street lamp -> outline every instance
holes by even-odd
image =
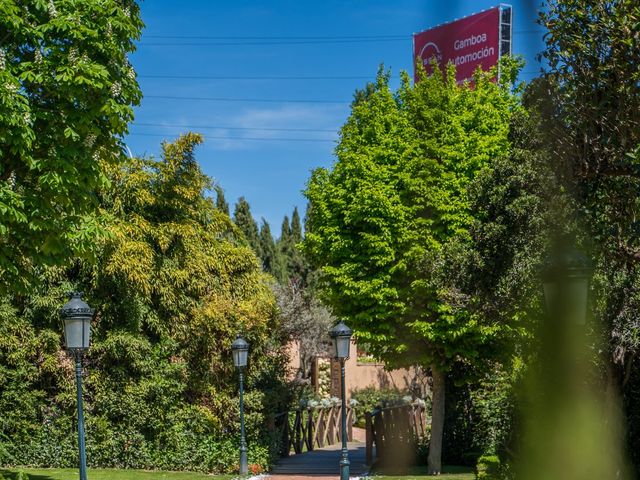
[[[349,480],[349,475],[350,463],[348,457],[347,438],[346,415],[345,367],[345,360],[349,357],[350,345],[352,331],[342,321],[329,332],[333,342],[334,352],[334,357],[340,361],[341,371],[341,382],[342,404],[341,414],[342,434],[342,450],[340,462],[340,480]]]
[[[565,247],[555,252],[546,259],[543,269],[543,284],[545,300],[548,311],[554,315],[567,315],[571,323],[581,325],[586,324],[587,302],[589,284],[593,271],[593,266],[590,259],[573,247]]]
[[[247,452],[247,448],[245,434],[244,416],[243,385],[243,370],[247,365],[249,345],[241,336],[238,336],[232,345],[232,349],[234,364],[239,370],[239,390],[240,412],[241,440],[240,438],[240,464],[239,471],[240,475],[245,475],[248,473]]]
[[[64,324],[65,346],[68,351],[74,356],[75,362],[77,393],[79,459],[80,480],[87,480],[84,424],[82,394],[82,357],[85,351],[89,348],[90,340],[90,330],[91,322],[95,310],[89,307],[87,303],[83,301],[81,292],[75,292],[71,294],[71,299],[60,309],[60,314]]]

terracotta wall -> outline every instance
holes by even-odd
[[[420,388],[420,392],[423,396],[427,390],[426,379],[421,369],[411,368],[386,371],[383,363],[358,363],[356,345],[352,341],[351,350],[351,356],[345,363],[345,384],[348,398],[353,390],[371,387],[380,389],[385,388],[395,388],[399,390],[410,390],[414,384]],[[297,345],[293,343],[288,346],[289,358],[289,371],[290,379],[294,378],[299,366],[299,355]],[[326,370],[331,359],[326,358],[318,358],[312,376],[317,389],[317,381],[321,370]],[[338,365],[334,365],[331,383],[331,396],[339,394],[339,386]],[[327,366],[322,368],[323,363]]]

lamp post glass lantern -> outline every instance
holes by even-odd
[[[585,325],[587,313],[587,300],[590,280],[593,272],[593,265],[590,259],[573,247],[567,247],[555,252],[546,259],[543,269],[543,288],[546,306],[550,314],[555,315],[566,316],[572,324]]]
[[[248,471],[247,448],[245,433],[244,412],[244,405],[243,396],[244,384],[243,371],[247,364],[248,360],[248,355],[249,345],[242,337],[238,336],[232,345],[232,351],[234,364],[239,370],[239,392],[241,436],[240,441],[240,456],[239,475],[247,475]]]
[[[345,359],[349,357],[350,351],[350,340],[353,332],[342,321],[331,330],[330,335],[332,339],[334,350],[334,356],[339,359]]]
[[[82,388],[82,357],[85,351],[89,348],[90,342],[90,331],[91,323],[95,311],[87,303],[83,301],[81,292],[73,292],[70,299],[62,308],[60,314],[64,324],[65,346],[72,354],[75,360],[77,395],[78,427],[79,469],[79,476],[80,480],[87,480],[85,440],[83,411]]]
[[[352,330],[341,321],[329,332],[332,339],[334,350],[334,357],[340,361],[341,371],[341,397],[342,402],[341,415],[342,439],[342,449],[340,463],[340,480],[349,480],[350,471],[350,463],[348,457],[347,437],[346,414],[346,400],[345,377],[345,361],[349,356]]]

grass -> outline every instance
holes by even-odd
[[[402,474],[384,469],[380,469],[372,473],[372,479],[389,480],[423,480],[436,478],[439,480],[474,480],[475,476],[472,468],[468,467],[448,466],[443,467],[443,471],[441,475],[435,477],[427,475],[427,466],[422,466],[418,467],[409,467],[406,472],[402,472]]]
[[[228,475],[211,475],[199,473],[187,472],[175,472],[132,470],[108,469],[88,469],[88,478],[91,480],[230,480],[235,477]],[[29,480],[77,480],[79,477],[78,469],[4,469],[0,468],[0,474],[4,476],[6,480],[12,480],[16,478],[18,471],[22,471],[29,475]]]

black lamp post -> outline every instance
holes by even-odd
[[[550,314],[566,318],[573,324],[582,325],[586,323],[588,289],[593,270],[593,266],[590,259],[573,247],[565,247],[556,251],[546,259],[543,270],[543,286],[546,305]]]
[[[245,435],[244,414],[243,389],[243,369],[247,366],[249,345],[244,339],[238,336],[232,345],[232,349],[234,364],[239,370],[239,389],[240,411],[240,424],[241,428],[240,451],[240,460],[239,475],[245,475],[248,473],[247,448]]]
[[[350,463],[348,457],[347,437],[346,416],[346,402],[345,379],[345,361],[349,356],[352,331],[342,321],[329,332],[332,339],[334,348],[334,357],[340,361],[341,371],[341,380],[342,406],[341,413],[342,435],[342,450],[340,462],[340,480],[349,480]]]
[[[75,292],[71,294],[71,298],[61,309],[60,314],[64,323],[65,345],[68,351],[74,356],[75,362],[77,393],[78,427],[79,465],[80,480],[87,480],[86,465],[86,458],[84,424],[82,394],[82,358],[85,351],[89,348],[90,340],[90,329],[91,323],[94,313],[94,309],[90,308],[88,304],[82,300],[82,292]]]

